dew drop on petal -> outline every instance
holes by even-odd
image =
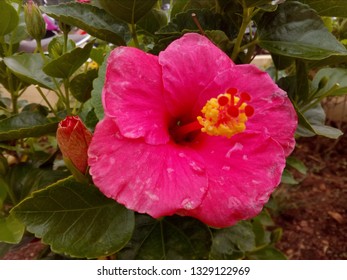
[[[230,148],[226,154],[226,158],[230,158],[232,153],[236,151],[242,150],[243,149],[243,145],[239,143],[236,143],[231,149]]]
[[[230,166],[224,166],[223,165],[222,170],[226,171],[229,171],[230,170]]]
[[[204,172],[203,168],[202,168],[199,166],[198,165],[196,162],[192,161],[189,163],[189,164],[195,172],[200,174]]]
[[[188,198],[187,198],[183,200],[181,204],[182,207],[186,210],[190,210],[194,208],[194,203]]]

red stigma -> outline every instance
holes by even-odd
[[[248,105],[247,105],[244,110],[247,117],[251,117],[254,113],[254,108],[252,106]]]
[[[235,88],[229,88],[226,92],[233,96],[237,94],[236,93],[239,91]]]
[[[248,94],[249,93],[243,92],[240,94],[240,98],[244,101],[250,101],[251,99],[250,95]]]
[[[239,111],[238,107],[234,106],[232,106],[228,108],[227,112],[231,117],[236,118],[239,116]]]
[[[224,96],[220,96],[218,99],[218,103],[220,106],[224,106],[228,104],[229,100],[228,97]]]

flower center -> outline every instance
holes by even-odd
[[[197,119],[201,126],[202,126],[201,131],[213,136],[224,136],[229,138],[238,133],[243,132],[246,128],[246,123],[249,117],[251,117],[254,113],[254,108],[245,102],[252,100],[249,94],[244,92],[238,93],[238,89],[232,88],[225,93],[220,95],[216,98],[211,98],[202,109],[203,116],[198,116]]]
[[[234,88],[229,88],[227,92],[219,95],[215,98],[210,98],[200,112],[204,115],[198,116],[196,121],[182,125],[178,124],[171,130],[171,134],[176,142],[180,142],[189,139],[189,135],[199,130],[212,136],[224,136],[229,138],[238,133],[243,132],[246,128],[246,123],[249,117],[251,117],[254,113],[254,108],[246,103],[251,100],[250,94],[243,92],[238,92],[238,90]]]

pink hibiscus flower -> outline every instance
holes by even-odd
[[[110,54],[102,97],[106,117],[97,126],[88,152],[90,170],[94,183],[107,196],[135,211],[148,214],[155,218],[176,214],[194,217],[211,226],[218,227],[229,227],[240,220],[253,217],[259,213],[274,189],[280,182],[282,172],[285,166],[285,157],[289,155],[295,145],[294,134],[297,123],[295,111],[285,92],[276,86],[268,75],[252,65],[235,65],[225,54],[206,38],[197,34],[187,34],[169,45],[166,50],[155,56],[131,47],[118,47]]]

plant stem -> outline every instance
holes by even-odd
[[[64,79],[63,85],[64,83],[65,99],[66,99],[65,102],[67,114],[70,115],[71,113],[70,103],[69,88],[69,79]]]
[[[54,115],[58,118],[59,118],[56,112],[53,107],[50,103],[49,101],[41,89],[38,85],[35,85],[35,87],[40,94],[41,96],[44,100]]]
[[[135,25],[134,21],[132,21],[131,26],[131,32],[134,43],[136,47],[136,48],[140,49],[140,47],[137,35],[136,28],[136,23]]]
[[[237,37],[235,43],[231,57],[231,59],[235,61],[237,58],[241,50],[241,46],[244,35],[248,26],[250,22],[251,21],[253,8],[247,8],[243,0],[243,10],[242,23]]]

